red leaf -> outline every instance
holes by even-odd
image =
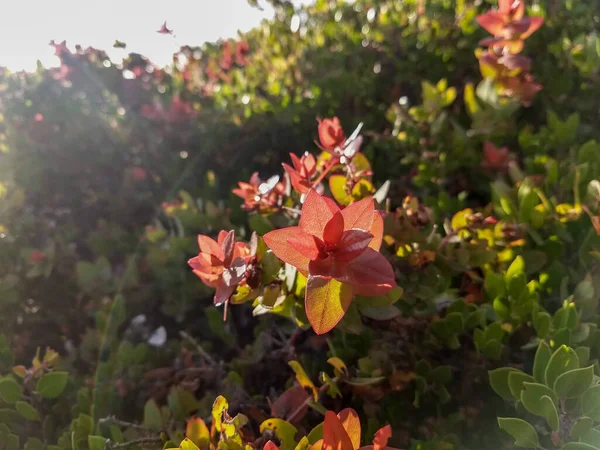
[[[342,273],[340,267],[342,263],[337,262],[332,255],[328,255],[326,258],[318,260],[311,260],[309,263],[309,270],[308,270],[311,275],[323,277],[334,278]]]
[[[495,36],[502,36],[505,23],[505,17],[500,12],[494,11],[489,12],[476,17],[479,25],[491,34]]]
[[[304,231],[317,237],[322,240],[323,238],[323,231],[325,226],[333,216],[333,214],[329,206],[322,196],[321,196],[312,188],[307,195],[303,206],[299,225]]]
[[[287,164],[283,163],[283,167],[287,174],[289,175],[293,188],[301,194],[306,194],[310,190],[311,186],[308,180],[304,177],[297,171]]]
[[[336,278],[339,282],[350,284],[354,286],[368,286],[372,293],[366,295],[383,295],[396,285],[394,271],[390,263],[384,256],[370,248],[368,248],[356,258],[346,263],[340,267],[342,273],[336,274]]]
[[[235,246],[235,231],[231,230],[224,239],[222,245],[222,250],[224,255],[223,260],[223,266],[228,267],[232,264],[234,250]]]
[[[199,247],[201,252],[213,255],[217,258],[222,261],[224,257],[223,251],[220,245],[211,238],[207,236],[203,235],[198,235],[197,239]]]
[[[370,196],[346,207],[342,212],[344,219],[344,229],[349,230],[354,228],[369,231],[373,223],[374,218],[373,214],[374,210],[374,201]]]
[[[306,402],[311,397],[301,385],[296,383],[290,388],[283,392],[271,406],[273,417],[281,418],[285,420],[294,413],[295,419],[294,422],[299,422],[305,415],[308,409]],[[298,409],[300,413],[295,413]]]
[[[222,247],[223,242],[227,236],[228,234],[229,233],[225,230],[221,230],[218,235],[217,241],[218,245]]]
[[[318,119],[319,124],[318,129],[319,139],[324,148],[331,150],[337,146],[341,146],[346,140],[344,133],[338,118],[334,117],[330,119],[328,118],[321,120]]]
[[[355,410],[351,408],[346,408],[338,413],[338,418],[339,418],[351,441],[354,449],[358,449],[360,445],[361,433],[361,426],[359,417]]]
[[[221,262],[217,258],[212,255],[205,253],[201,253],[197,256],[191,259],[187,262],[192,269],[207,273],[221,273],[223,269]]]
[[[334,245],[338,244],[341,238],[344,231],[344,218],[341,212],[337,211],[327,223],[324,228],[323,233],[323,240],[325,244]]]
[[[356,450],[351,440],[337,415],[331,411],[326,411],[323,429],[323,450]]]
[[[167,27],[167,23],[166,20],[158,31],[157,29],[157,33],[162,34],[173,34],[173,30],[172,30]]]
[[[346,312],[351,302],[353,295],[351,287],[341,283],[334,279],[310,275],[307,282],[305,300],[305,305],[307,317],[316,334],[323,334],[331,330],[342,318]]]
[[[385,448],[389,439],[392,434],[392,430],[390,425],[386,425],[380,429],[376,432],[373,441],[373,450],[381,450]]]
[[[223,282],[217,287],[213,301],[215,306],[219,306],[228,300],[236,289],[236,285],[226,286]]]
[[[279,447],[273,443],[273,442],[269,440],[265,445],[264,444],[263,450],[279,450]]]
[[[288,243],[288,240],[303,232],[300,227],[290,227],[272,231],[264,235],[263,238],[266,244],[279,259],[295,267],[306,276],[308,273],[309,258],[302,254]]]
[[[344,232],[334,256],[337,261],[349,261],[357,257],[369,247],[369,245],[373,238],[372,234],[366,231],[355,229]]]
[[[290,238],[286,242],[301,254],[311,260],[317,259],[320,253],[319,246],[318,246],[314,236],[310,235],[299,230],[297,234]]]
[[[328,197],[323,196],[324,201],[326,202],[328,207],[332,214],[334,214],[338,211],[340,211],[340,209],[338,205],[336,204],[334,200]]]
[[[379,251],[382,243],[384,230],[384,223],[383,218],[380,212],[376,211],[374,213],[374,220],[370,230],[370,233],[374,236],[370,243],[369,247],[376,251]]]
[[[245,275],[246,265],[243,259],[238,257],[231,264],[227,269],[223,271],[222,276],[224,282],[226,286],[237,286],[241,282]]]
[[[527,17],[530,22],[529,27],[520,37],[523,39],[525,39],[530,36],[541,27],[544,21],[545,20],[541,17]]]
[[[300,158],[298,158],[296,154],[290,153],[290,157],[292,161],[294,168],[296,171],[300,171],[302,167],[302,164]]]

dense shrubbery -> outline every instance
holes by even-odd
[[[0,407],[0,449],[200,448],[290,450],[412,448],[426,450],[511,447],[576,450],[600,448],[599,338],[600,258],[600,47],[597,2],[475,2],[468,0],[357,0],[351,3],[320,0],[298,11],[283,1],[273,1],[278,16],[235,40],[181,49],[170,68],[160,69],[136,53],[115,64],[102,51],[54,45],[62,66],[28,74],[3,71],[0,77]]]

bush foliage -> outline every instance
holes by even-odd
[[[168,68],[160,68],[139,54],[131,53],[118,63],[101,51],[52,43],[62,64],[30,73],[0,72],[0,399],[0,450],[221,449],[225,450],[388,449],[442,450],[509,447],[575,450],[600,448],[599,325],[600,271],[600,39],[598,35],[598,1],[354,0],[320,0],[297,9],[284,0],[270,0],[277,16],[236,39],[181,48]],[[170,39],[167,23],[158,31]]]

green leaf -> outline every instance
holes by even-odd
[[[190,439],[186,438],[181,442],[180,447],[180,449],[183,450],[199,450],[199,449]]]
[[[589,416],[592,420],[600,421],[600,385],[594,385],[588,389],[585,393],[582,398],[582,412],[585,416]]]
[[[430,374],[429,379],[434,383],[438,385],[445,385],[449,383],[452,379],[452,374],[450,366],[446,365],[447,366],[440,366],[435,368]]]
[[[583,417],[574,423],[570,433],[570,436],[574,439],[578,439],[585,433],[593,427],[593,420],[588,417]]]
[[[271,430],[273,432],[280,442],[279,450],[294,450],[295,446],[295,436],[298,430],[294,426],[284,420],[275,418],[269,418],[260,425],[260,432],[263,433],[267,430]]]
[[[506,288],[506,284],[501,274],[492,271],[488,271],[485,276],[484,289],[489,299],[493,301],[493,300],[504,295]]]
[[[148,428],[156,430],[160,430],[162,427],[162,415],[159,407],[154,399],[151,399],[146,402],[144,409],[144,419],[143,424]]]
[[[495,339],[487,340],[481,351],[485,356],[491,359],[496,359],[494,360],[500,359],[503,344],[499,341]]]
[[[348,205],[352,201],[352,197],[346,192],[347,179],[345,175],[334,174],[329,177],[329,186],[332,194],[335,200],[341,205]]]
[[[27,403],[22,401],[18,401],[15,405],[16,410],[26,419],[32,421],[39,421],[40,417],[38,411],[34,407]]]
[[[521,398],[521,392],[524,388],[523,383],[528,382],[533,382],[535,381],[532,376],[519,371],[517,372],[513,372],[509,374],[508,379],[508,383],[511,394],[517,399]]]
[[[541,403],[541,398],[548,395],[555,403],[557,399],[555,393],[547,386],[537,383],[531,383],[527,382],[524,383],[520,398],[523,405],[528,411],[535,415],[544,416],[544,409]]]
[[[556,380],[559,376],[566,372],[579,368],[578,358],[576,352],[572,349],[562,344],[554,353],[551,357],[546,368],[545,375],[546,386],[553,387]]]
[[[534,360],[533,371],[533,375],[535,379],[538,383],[545,383],[545,374],[546,368],[551,357],[552,353],[549,346],[543,341],[541,341],[536,352]]]
[[[39,380],[36,386],[36,390],[38,394],[45,398],[52,399],[56,398],[62,394],[67,384],[69,375],[68,372],[60,371],[53,371],[42,376]]]
[[[525,264],[524,260],[522,256],[517,256],[511,264],[508,269],[505,275],[505,280],[507,283],[514,277],[521,274],[524,274],[525,268]]]
[[[6,445],[6,450],[19,450],[20,448],[20,439],[18,435],[9,433],[6,436],[7,441],[5,445]]]
[[[554,431],[558,431],[559,427],[559,418],[556,406],[551,397],[546,395],[541,398],[540,403],[542,410],[543,414],[550,428]]]
[[[44,450],[44,446],[43,442],[39,439],[37,438],[29,437],[25,444],[24,449],[25,450]]]
[[[462,314],[458,312],[453,312],[446,315],[445,319],[449,331],[454,334],[461,334],[464,330],[464,320]]]
[[[493,390],[501,397],[507,400],[514,400],[515,398],[511,393],[508,382],[509,374],[513,372],[520,372],[519,370],[511,367],[504,367],[495,369],[488,372],[490,384]]]
[[[353,386],[362,386],[373,385],[378,384],[386,380],[386,377],[354,377],[344,381],[346,382],[346,383]]]
[[[559,397],[576,398],[583,394],[590,386],[592,382],[594,374],[593,366],[588,366],[587,368],[575,369],[564,373],[557,378],[554,384],[554,390]]]
[[[539,441],[537,433],[532,425],[521,419],[515,418],[498,418],[498,425],[515,439],[515,445],[526,448],[535,448],[539,446]]]
[[[320,424],[314,427],[307,436],[308,440],[311,445],[323,438],[323,428],[324,424],[320,422]]]
[[[22,388],[14,379],[10,378],[6,378],[0,381],[0,398],[6,403],[10,404],[14,404],[22,398]]]
[[[358,303],[362,307],[379,307],[390,306],[399,301],[403,294],[403,289],[399,286],[392,289],[385,295],[369,297],[365,296],[355,296],[354,301]]]
[[[258,213],[249,215],[249,225],[251,230],[255,232],[260,236],[261,236],[275,229],[272,224],[266,217]]]
[[[542,339],[546,338],[550,330],[551,326],[551,321],[552,323],[551,317],[548,313],[544,312],[538,312],[535,317],[534,326],[538,338]]]
[[[562,447],[562,450],[597,450],[597,448],[591,445],[585,443],[579,442],[569,442]]]
[[[107,439],[101,436],[97,436],[89,435],[88,438],[88,444],[89,450],[104,450]]]
[[[596,448],[600,448],[600,430],[595,429],[591,428],[581,435],[580,440],[580,442],[594,446]]]
[[[590,357],[590,348],[588,347],[579,347],[575,349],[575,351],[578,356],[579,364],[582,366],[588,364]]]
[[[387,306],[377,307],[369,307],[359,306],[359,310],[362,315],[371,319],[375,320],[384,321],[393,319],[397,317],[401,314],[399,309],[392,305]]]

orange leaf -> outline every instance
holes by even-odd
[[[348,206],[341,211],[344,218],[344,230],[349,230],[355,228],[361,229],[366,231],[370,230],[374,220],[374,201],[372,197],[368,197],[363,199]]]
[[[323,233],[325,225],[329,222],[333,215],[329,206],[321,195],[320,195],[312,188],[307,195],[303,205],[299,225],[304,231],[317,237],[323,240]]]
[[[336,414],[331,411],[326,411],[323,430],[323,450],[356,450],[352,442],[342,423]]]
[[[264,444],[263,450],[279,450],[279,447],[275,445],[272,441],[269,440],[265,445]]]
[[[291,265],[297,268],[301,273],[306,274],[308,273],[308,268],[309,258],[300,253],[295,248],[288,244],[288,239],[294,238],[302,231],[300,227],[289,227],[272,231],[264,235],[263,238],[266,244],[278,258]]]
[[[351,302],[353,295],[351,287],[332,278],[328,278],[317,276],[309,276],[306,288],[305,305],[307,317],[316,334],[323,334],[331,330],[342,318],[346,312]]]
[[[388,441],[392,434],[392,430],[390,425],[386,425],[380,429],[376,432],[373,441],[373,450],[383,450],[386,446]]]
[[[338,417],[351,440],[353,445],[354,449],[358,449],[360,445],[361,435],[361,426],[359,417],[355,410],[350,408],[346,408],[338,413]]]
[[[310,450],[322,450],[323,448],[323,439],[320,439],[314,443],[310,448]]]
[[[369,245],[369,247],[375,250],[375,251],[379,251],[382,243],[384,230],[384,223],[383,219],[381,215],[378,211],[374,211],[374,218],[373,223],[369,232],[374,236]]]
[[[201,448],[208,448],[210,437],[210,433],[205,423],[201,418],[194,417],[187,421],[186,432],[186,437],[192,441],[196,445]]]

